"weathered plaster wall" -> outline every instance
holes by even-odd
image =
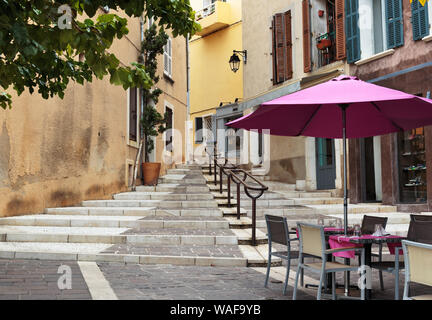
[[[36,95],[25,93],[21,97],[13,96],[13,110],[0,111],[0,217],[30,213],[41,213],[47,207],[75,205],[86,199],[109,198],[113,193],[126,190],[126,159],[135,160],[135,149],[126,145],[127,127],[127,95],[123,88],[110,85],[109,78],[102,81],[96,80],[83,86],[74,83],[70,84],[63,100],[56,98],[45,100]],[[115,41],[112,50],[120,59],[122,64],[128,65],[137,59],[140,40],[138,19],[129,19],[129,35],[124,39]]]

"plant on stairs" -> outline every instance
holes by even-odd
[[[157,110],[155,106],[157,105],[159,96],[163,91],[156,87],[159,80],[157,73],[158,66],[157,61],[157,56],[164,53],[164,46],[167,44],[168,36],[162,27],[158,29],[154,22],[145,32],[141,47],[140,63],[144,64],[145,68],[153,83],[153,87],[149,88],[141,88],[143,103],[143,112],[140,121],[141,138],[139,151],[137,155],[132,189],[135,190],[139,159],[141,158],[141,153],[144,149],[144,162],[142,163],[143,179],[144,185],[156,185],[158,181],[161,163],[150,163],[149,157],[154,148],[154,143],[153,138],[166,131],[167,115],[162,116]]]

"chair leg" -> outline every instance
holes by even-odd
[[[303,288],[304,286],[304,269],[301,269],[301,273],[300,284]],[[304,258],[300,259],[302,260],[301,263],[304,263]]]
[[[399,270],[395,270],[395,300],[399,300]]]
[[[320,276],[320,280],[318,290],[317,296],[317,300],[321,300],[322,288],[323,282],[325,277],[325,273],[324,270],[322,270]]]
[[[266,276],[265,283],[264,287],[267,287],[268,285],[269,276],[270,272],[271,264],[271,254],[269,254],[268,258],[268,262]]]
[[[287,288],[289,276],[290,270],[290,262],[291,262],[289,258],[287,261],[287,267],[285,281],[284,286],[283,295],[286,295]]]
[[[296,296],[297,292],[298,282],[301,270],[302,268],[300,263],[298,266],[298,267],[296,275],[295,283],[294,287],[293,296],[293,300],[296,300]]]
[[[332,300],[336,300],[336,273],[333,273],[332,278]]]
[[[383,272],[381,271],[379,271],[379,278],[381,291],[384,291],[384,285],[383,276]]]

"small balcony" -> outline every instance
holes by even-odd
[[[315,39],[317,52],[317,67],[320,68],[333,62],[336,61],[335,56],[335,32],[329,32],[331,33],[326,33],[319,36]]]
[[[204,36],[224,28],[229,26],[231,22],[231,14],[230,5],[223,1],[216,1],[196,13],[196,20],[201,26],[202,30],[195,34],[199,36]]]

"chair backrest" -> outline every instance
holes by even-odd
[[[304,254],[308,254],[324,258],[325,246],[324,227],[320,225],[309,224],[305,223],[297,223],[298,228],[299,232],[300,244],[300,251]]]
[[[388,218],[386,217],[380,217],[364,215],[362,222],[361,231],[362,234],[373,234],[375,231],[375,226],[376,224],[380,224],[385,229],[387,222]]]
[[[402,243],[404,254],[404,258],[406,271],[406,275],[408,282],[414,282],[430,286],[432,286],[432,245],[409,241],[404,240]]]
[[[411,214],[410,217],[410,223],[407,235],[407,239],[412,241],[416,241],[413,228],[417,225],[418,227],[416,228],[421,228],[419,224],[415,224],[415,222],[432,222],[432,216],[430,215],[421,215]]]
[[[269,215],[265,215],[265,216],[267,227],[269,241],[289,246],[289,232],[287,223],[286,218],[278,216]]]
[[[423,221],[412,219],[411,218],[410,224],[408,230],[407,239],[410,241],[419,242],[421,243],[432,244],[432,221]]]

